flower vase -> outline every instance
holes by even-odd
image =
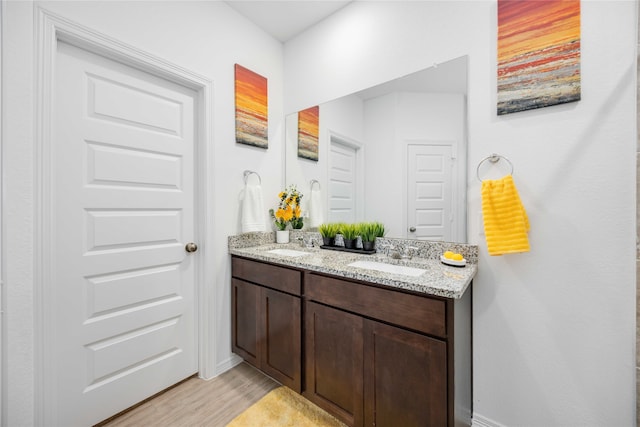
[[[289,243],[290,239],[290,231],[288,230],[277,230],[276,233],[276,242],[279,243]]]

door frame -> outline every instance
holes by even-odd
[[[53,160],[51,147],[52,143],[54,75],[58,42],[64,42],[167,80],[195,91],[197,101],[195,119],[196,123],[194,147],[195,170],[195,228],[199,249],[195,256],[195,301],[198,354],[198,375],[202,378],[210,378],[214,376],[215,367],[213,361],[215,350],[216,319],[213,315],[213,292],[203,285],[214,280],[212,264],[203,261],[211,258],[213,245],[213,228],[207,224],[206,219],[213,210],[213,158],[212,103],[213,83],[209,79],[131,46],[114,39],[36,6],[36,107],[34,157],[34,261],[35,403],[35,425],[44,426],[48,420],[57,419],[54,395],[57,376],[52,353],[53,344],[56,339],[52,325],[55,294],[47,284],[55,269],[51,255],[55,229],[52,219],[51,181]]]
[[[329,129],[328,131],[327,162],[326,170],[327,182],[327,187],[329,187],[329,181],[331,166],[330,153],[333,144],[339,144],[354,149],[356,154],[356,179],[357,179],[355,191],[359,196],[356,201],[355,210],[355,216],[356,220],[362,220],[364,211],[365,193],[365,160],[365,145],[353,138],[347,137]],[[327,188],[324,197],[324,206],[326,206],[326,218],[328,218],[329,210],[329,198],[330,200],[329,188]]]
[[[5,260],[4,253],[5,243],[4,220],[4,185],[5,179],[4,154],[3,117],[4,119],[3,98],[3,68],[2,55],[0,54],[0,425],[7,425],[6,413],[5,409],[6,405],[5,365],[6,355],[5,357],[6,346],[5,344],[6,334],[4,329],[6,324],[4,320],[5,306],[5,285],[6,281],[5,274]],[[3,50],[4,30],[6,26],[4,10],[6,0],[0,0],[0,52]]]
[[[466,231],[467,224],[466,209],[466,191],[460,191],[460,185],[466,182],[466,154],[460,147],[466,145],[454,140],[403,139],[403,169],[405,170],[403,190],[402,217],[402,222],[405,238],[409,238],[408,223],[407,224],[408,212],[408,178],[409,174],[408,165],[408,156],[409,146],[413,145],[432,146],[451,146],[452,150],[454,171],[453,175],[457,181],[456,185],[452,185],[453,197],[454,202],[459,218],[455,225],[452,229],[454,234],[451,240],[455,242],[462,242],[467,240]]]

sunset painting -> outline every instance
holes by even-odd
[[[235,106],[236,128],[236,142],[250,145],[262,148],[268,148],[268,109],[267,86],[267,79],[235,63]]]
[[[581,100],[580,66],[580,0],[548,0],[542,1],[498,0],[498,42],[497,111],[498,115],[539,108]]]
[[[307,159],[318,161],[319,141],[319,107],[315,106],[299,112],[298,115],[298,156]]]

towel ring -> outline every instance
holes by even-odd
[[[501,155],[493,153],[492,155],[486,157],[480,161],[477,167],[476,173],[478,180],[482,182],[482,180],[480,177],[480,169],[481,165],[487,161],[488,161],[494,164],[501,160],[502,160],[506,161],[509,165],[511,169],[510,174],[513,174],[514,170],[514,167],[511,161],[507,158]]]
[[[260,185],[261,183],[261,178],[259,174],[257,172],[249,170],[245,170],[244,173],[244,179],[245,185],[247,184],[247,180],[249,175],[254,174],[258,177]]]
[[[321,189],[320,182],[318,180],[314,179],[313,178],[310,182],[310,187],[312,191],[313,189],[314,184],[318,184],[318,189]]]

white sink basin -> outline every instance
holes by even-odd
[[[405,266],[372,261],[357,261],[347,265],[354,267],[379,271],[388,273],[411,276],[412,277],[417,277],[423,274],[426,270],[419,268],[409,267]]]
[[[271,253],[277,255],[292,257],[297,257],[306,255],[310,254],[307,252],[289,249],[273,249],[275,250],[270,250],[266,252]]]

